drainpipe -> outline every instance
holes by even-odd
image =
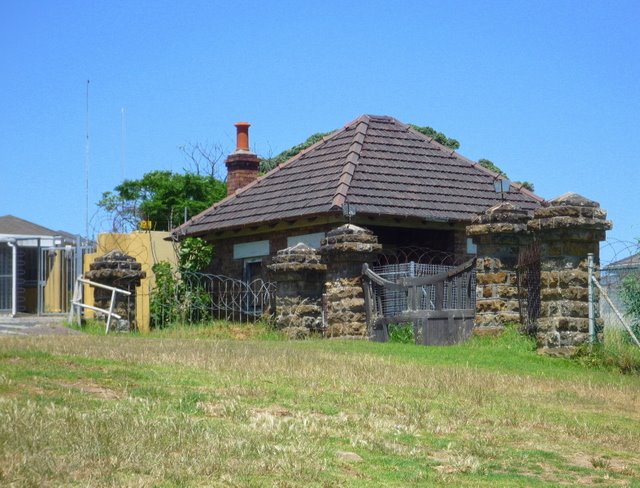
[[[12,248],[12,313],[11,311],[13,317],[16,317],[17,313],[17,250],[16,239],[8,241],[8,245]]]

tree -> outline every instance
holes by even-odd
[[[478,164],[483,167],[498,174],[499,176],[503,176],[504,178],[508,178],[507,174],[490,160],[486,159],[479,159]]]
[[[198,214],[226,196],[226,185],[212,175],[201,175],[190,172],[180,174],[169,171],[150,171],[137,180],[127,180],[115,187],[114,191],[105,192],[97,205],[112,216],[112,227],[114,231],[129,231],[138,227],[141,221],[149,221],[154,230],[169,230],[184,220]]]
[[[260,164],[260,170],[263,174],[267,172],[290,159],[309,147],[323,139],[326,136],[333,132],[326,132],[324,133],[316,133],[311,135],[303,142],[283,151],[274,157],[266,158],[262,158]]]
[[[486,159],[479,159],[478,162],[481,166],[492,171],[505,178],[508,178],[507,174],[490,160]],[[520,185],[524,188],[530,191],[534,192],[534,184],[530,182],[526,181],[515,181],[513,182]]]
[[[433,138],[437,142],[445,146],[455,150],[459,149],[460,143],[457,139],[450,138],[443,133],[436,130],[431,127],[427,126],[418,126],[413,124],[409,124],[410,127],[419,132],[427,136]]]
[[[181,242],[177,253],[178,257],[178,266],[177,273],[173,271],[169,262],[161,261],[153,265],[152,269],[156,278],[156,285],[151,295],[150,306],[152,327],[162,327],[176,322],[185,323],[190,323],[202,321],[208,318],[211,310],[211,296],[203,284],[200,272],[208,266],[213,255],[213,246],[198,238],[188,237]]]
[[[187,173],[193,173],[199,176],[209,176],[221,179],[219,162],[224,154],[224,151],[220,145],[207,143],[193,142],[188,143],[179,147],[188,165],[184,171]]]

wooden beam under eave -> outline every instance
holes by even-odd
[[[282,231],[288,232],[298,230],[302,233],[308,228],[327,227],[332,228],[346,223],[346,219],[339,213],[323,215],[311,217],[303,217],[299,219],[283,221],[272,221],[258,226],[254,225],[224,230],[219,230],[203,235],[202,238],[208,241],[216,241],[247,236],[256,236],[256,240],[268,238],[274,233]],[[364,227],[369,225],[404,228],[443,230],[464,229],[468,223],[464,222],[428,222],[423,219],[411,218],[400,218],[392,216],[359,214],[352,219],[352,224]]]
[[[428,222],[423,219],[413,218],[402,218],[393,216],[375,215],[356,215],[352,220],[352,224],[364,227],[369,225],[404,228],[443,230],[452,230],[452,228],[458,228],[463,229],[470,223],[460,222]]]
[[[303,218],[292,220],[272,222],[266,223],[259,226],[243,227],[212,232],[202,236],[205,241],[218,241],[233,238],[256,235],[256,239],[262,239],[267,238],[274,233],[282,231],[303,230],[312,227],[312,228],[327,226],[329,231],[329,229],[344,224],[346,219],[340,214],[336,213],[335,215],[323,215],[310,218]]]

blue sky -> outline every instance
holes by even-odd
[[[640,1],[401,1],[397,2],[155,1],[60,1],[1,0],[0,5],[0,108],[0,214],[12,214],[51,228],[85,234],[85,151],[87,79],[89,83],[89,198],[90,234],[106,224],[95,216],[98,198],[126,178],[136,178],[153,169],[182,170],[186,163],[178,147],[190,142],[218,144],[227,152],[234,149],[234,121],[251,121],[251,146],[258,154],[274,154],[302,141],[312,133],[335,129],[364,113],[391,115],[405,122],[431,126],[462,142],[459,152],[472,159],[490,158],[515,180],[533,181],[538,194],[549,199],[571,190],[600,202],[615,223],[609,237],[626,241],[640,237],[640,30]],[[126,134],[123,138],[123,109],[126,113]]]

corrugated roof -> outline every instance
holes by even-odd
[[[340,212],[345,202],[355,205],[358,214],[412,217],[430,221],[470,221],[481,212],[501,201],[501,195],[494,190],[494,181],[497,175],[391,117],[363,115],[254,182],[195,217],[174,231],[177,236],[202,235],[208,232],[313,215]],[[530,212],[543,200],[530,192],[512,185],[504,199]]]

